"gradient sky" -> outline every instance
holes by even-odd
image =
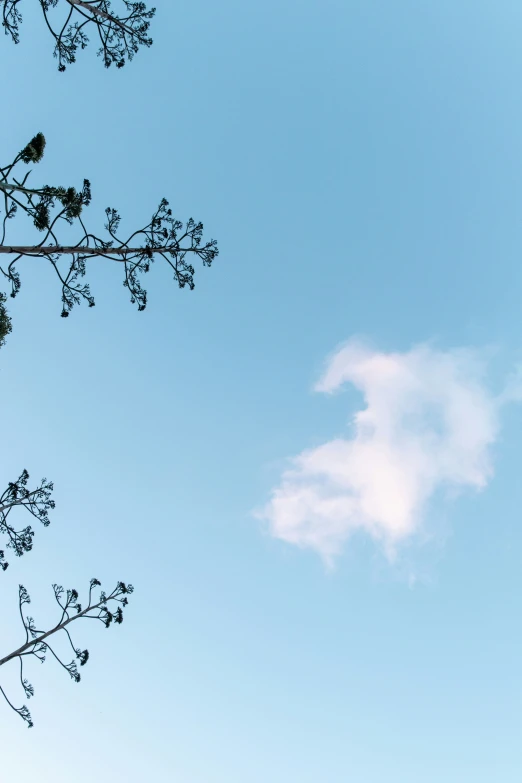
[[[152,30],[154,45],[121,71],[105,71],[91,46],[65,74],[58,74],[39,12],[25,17],[19,47],[1,36],[2,110],[0,145],[4,164],[40,129],[48,138],[45,159],[33,169],[32,182],[78,184],[88,176],[94,189],[89,221],[101,228],[105,206],[117,206],[129,231],[146,220],[164,195],[182,220],[192,215],[219,244],[221,253],[211,270],[197,268],[195,292],[179,291],[159,264],[149,274],[147,311],[133,310],[116,268],[94,262],[90,278],[97,305],[61,320],[59,289],[42,260],[23,264],[21,294],[10,306],[14,331],[0,354],[3,484],[27,467],[33,479],[53,478],[57,505],[50,528],[36,530],[34,549],[1,575],[2,654],[23,640],[17,618],[17,584],[22,581],[33,597],[31,611],[41,624],[53,621],[51,583],[84,589],[90,577],[133,582],[135,589],[123,626],[108,630],[80,623],[74,640],[92,654],[78,686],[51,662],[27,669],[37,694],[29,703],[36,726],[30,730],[1,703],[2,780],[216,783],[463,783],[519,783],[522,773],[521,503],[522,417],[519,381],[511,375],[522,361],[522,9],[519,2],[385,0],[161,3]],[[11,674],[2,678],[17,705],[25,701]],[[309,499],[296,511],[296,491]]]

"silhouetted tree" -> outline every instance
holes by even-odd
[[[101,591],[97,600],[93,599],[92,593],[94,588],[102,584],[96,579],[91,579],[89,591],[88,605],[84,609],[78,601],[78,593],[75,589],[64,591],[63,586],[53,585],[55,599],[61,610],[61,617],[55,626],[46,631],[38,630],[32,617],[24,615],[24,607],[30,603],[30,597],[24,586],[19,585],[19,609],[25,633],[25,642],[17,649],[0,659],[0,667],[12,661],[18,660],[20,669],[20,682],[27,700],[34,695],[34,688],[24,676],[24,665],[28,657],[33,656],[43,663],[49,651],[57,661],[76,683],[81,679],[76,660],[82,666],[86,664],[89,658],[89,653],[87,649],[82,650],[74,646],[68,626],[77,620],[89,618],[98,620],[108,628],[112,623],[120,624],[123,620],[123,608],[128,604],[128,595],[133,592],[133,587],[120,581],[109,595]],[[63,631],[66,636],[75,656],[70,663],[64,663],[49,642],[50,637]],[[0,685],[0,690],[10,707],[32,728],[33,723],[27,706],[15,707]],[[114,603],[119,606],[113,610]]]
[[[50,522],[48,512],[55,508],[55,501],[50,498],[53,488],[53,483],[44,478],[36,488],[31,490],[26,487],[30,476],[25,469],[16,482],[9,482],[7,487],[0,496],[0,532],[8,536],[9,540],[7,547],[13,550],[16,556],[21,556],[32,549],[34,532],[30,525],[17,531],[11,523],[11,515],[14,509],[23,509],[45,526],[48,526]],[[9,564],[5,559],[4,550],[0,550],[0,569],[5,571]]]
[[[123,269],[123,285],[129,289],[131,302],[137,304],[139,310],[145,310],[148,295],[140,283],[141,275],[148,272],[155,259],[162,258],[170,268],[179,287],[194,288],[194,268],[189,261],[190,256],[199,258],[206,267],[218,256],[217,241],[211,240],[202,245],[203,225],[190,218],[185,224],[173,217],[167,201],[163,199],[147,223],[124,238],[119,232],[120,214],[113,208],[107,208],[105,228],[108,236],[104,239],[87,228],[84,219],[84,208],[88,206],[91,197],[90,182],[84,179],[82,188],[46,186],[31,188],[27,185],[30,170],[20,180],[14,175],[21,164],[37,163],[42,159],[45,146],[45,137],[39,132],[16,157],[11,164],[0,169],[0,193],[4,203],[4,214],[0,236],[0,254],[14,256],[8,265],[0,270],[11,285],[11,296],[15,297],[20,288],[19,262],[23,257],[41,258],[48,261],[59,279],[62,292],[62,316],[68,316],[74,305],[84,300],[92,307],[95,303],[88,284],[83,283],[88,261],[96,257],[120,263]],[[20,211],[29,217],[42,236],[40,243],[15,245],[6,243],[6,226]],[[57,235],[64,223],[74,227],[78,234],[75,242],[62,243]],[[63,256],[69,260],[65,271],[60,270],[58,262]]]
[[[118,11],[113,12],[110,0],[36,0],[41,8],[46,26],[54,40],[54,55],[58,60],[58,69],[65,72],[66,66],[75,62],[78,49],[85,49],[89,41],[86,30],[93,29],[99,39],[98,55],[102,57],[106,68],[114,63],[117,68],[122,68],[127,60],[132,60],[140,46],[150,47],[153,41],[148,35],[150,20],[155,14],[155,8],[148,10],[143,2],[129,2],[129,0],[116,0]],[[10,36],[15,43],[19,43],[19,29],[22,19],[20,9],[22,0],[1,0],[3,15],[2,23],[5,33]],[[36,1],[31,0],[32,10]]]

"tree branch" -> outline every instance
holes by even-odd
[[[10,522],[9,516],[14,508],[19,507],[23,508],[46,527],[50,524],[48,512],[55,508],[55,501],[50,498],[53,490],[53,483],[43,479],[35,490],[29,491],[27,485],[30,476],[25,469],[15,482],[9,482],[7,487],[0,496],[0,533],[6,534],[9,539],[7,546],[13,550],[15,555],[19,557],[32,550],[34,533],[31,525],[17,531]],[[9,564],[4,557],[4,551],[0,550],[0,569],[5,571]]]
[[[15,169],[22,164],[39,162],[43,156],[46,140],[39,132],[8,166],[0,167],[0,192],[3,196],[5,213],[0,248],[0,256],[14,256],[5,269],[0,266],[0,271],[10,283],[12,297],[17,296],[21,283],[18,265],[24,257],[39,257],[49,261],[60,282],[62,294],[62,316],[68,316],[74,306],[84,300],[91,308],[95,303],[88,284],[82,281],[86,274],[88,261],[97,257],[122,263],[124,275],[123,284],[129,289],[131,302],[138,305],[138,310],[146,309],[147,293],[141,284],[141,276],[149,271],[154,260],[161,259],[168,265],[179,287],[194,288],[194,268],[188,259],[199,258],[205,266],[210,266],[219,253],[215,239],[203,243],[203,224],[190,219],[184,223],[174,218],[167,201],[163,198],[147,224],[123,238],[119,233],[120,215],[114,208],[106,208],[106,239],[86,228],[83,215],[91,200],[90,182],[85,180],[80,191],[72,187],[57,186],[27,187],[29,172],[17,179],[13,174]],[[41,242],[18,244],[6,242],[7,225],[20,211],[24,212],[42,236]],[[77,230],[78,238],[76,244],[61,242],[58,235],[63,221]],[[68,269],[60,270],[60,258],[67,259]]]
[[[125,25],[124,22],[109,14],[100,7],[91,2],[91,3],[80,0],[66,0],[72,6],[79,6],[86,10],[93,15],[98,16],[113,24],[131,35],[134,35],[134,31]]]
[[[85,49],[89,42],[84,27],[93,27],[101,43],[97,54],[102,57],[105,67],[115,64],[117,68],[123,67],[128,60],[132,60],[141,45],[146,48],[152,46],[152,40],[148,35],[151,20],[155,13],[155,8],[147,10],[144,2],[133,2],[129,0],[117,0],[122,13],[112,13],[110,0],[43,0],[39,0],[45,23],[54,41],[54,55],[58,60],[58,70],[64,71],[66,66],[75,62],[78,49]],[[2,4],[2,25],[6,34],[10,36],[15,44],[19,43],[19,34],[22,16],[19,10],[20,0],[0,0]],[[58,7],[65,10],[62,25],[55,24],[54,10]]]
[[[30,698],[34,693],[34,688],[23,676],[24,659],[32,655],[45,662],[45,653],[49,650],[58,662],[69,674],[76,683],[81,679],[75,660],[79,660],[81,666],[85,665],[89,658],[88,650],[82,650],[74,647],[68,628],[72,622],[87,618],[100,620],[108,629],[112,623],[120,624],[123,620],[123,609],[128,603],[128,597],[133,591],[133,587],[120,581],[108,596],[101,590],[98,601],[92,602],[92,589],[102,584],[96,579],[92,579],[90,583],[88,606],[83,610],[78,601],[78,594],[76,590],[65,590],[60,585],[53,585],[55,599],[62,610],[60,621],[50,630],[43,632],[36,631],[33,618],[23,616],[23,607],[30,602],[30,597],[23,585],[19,585],[19,608],[26,636],[26,642],[12,652],[0,659],[0,667],[17,658],[20,664],[20,681],[25,692],[26,698]],[[64,630],[77,659],[65,664],[49,645],[48,638]],[[27,722],[29,727],[33,725],[30,713],[25,705],[16,709],[0,686],[0,690],[10,707]],[[107,607],[111,602],[119,605],[114,612]],[[66,598],[62,604],[62,597]]]

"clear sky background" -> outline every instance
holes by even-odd
[[[10,306],[14,329],[0,355],[2,484],[28,469],[33,479],[53,478],[57,505],[50,528],[37,530],[33,552],[15,561],[1,578],[2,654],[23,640],[17,617],[17,584],[22,581],[33,597],[31,612],[41,624],[53,620],[51,583],[83,589],[94,575],[108,588],[119,578],[136,585],[123,625],[109,630],[79,623],[74,640],[92,654],[78,686],[52,663],[31,666],[33,730],[1,703],[2,779],[206,783],[463,783],[519,783],[522,772],[521,500],[522,408],[505,402],[508,376],[522,359],[522,7],[513,0],[394,0],[267,0],[263,3],[160,2],[152,30],[154,45],[121,71],[105,71],[92,44],[64,74],[58,74],[40,14],[25,3],[20,46],[1,39],[2,107],[0,146],[4,165],[41,129],[48,151],[31,178],[40,184],[93,184],[89,221],[101,228],[105,206],[117,206],[129,231],[147,220],[163,195],[182,220],[192,215],[219,244],[221,253],[211,270],[197,268],[195,292],[179,291],[158,264],[148,277],[149,306],[143,314],[132,308],[116,267],[93,263],[90,278],[97,305],[60,319],[60,289],[41,260],[22,265],[22,292]],[[345,392],[333,395],[314,392],[338,346],[358,338],[366,345],[364,357],[343,354],[323,391],[345,380]],[[306,450],[312,461],[336,438],[345,451],[317,467],[289,461]],[[24,702],[13,672],[2,678],[17,705]],[[295,487],[313,498],[295,511]]]

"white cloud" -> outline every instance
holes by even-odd
[[[303,452],[293,458],[260,516],[268,522],[271,534],[290,543],[318,551],[330,563],[353,532],[361,529],[383,544],[389,554],[421,528],[428,502],[437,489],[448,487],[482,489],[492,476],[490,447],[497,437],[499,408],[504,402],[517,396],[518,383],[497,398],[485,386],[485,367],[477,352],[469,350],[438,351],[424,344],[404,353],[384,353],[373,350],[356,341],[350,341],[331,357],[315,390],[329,394],[350,383],[362,392],[365,405],[352,419],[353,437],[340,437]]]

